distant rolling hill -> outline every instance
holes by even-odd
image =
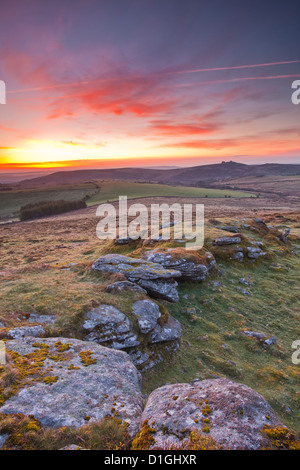
[[[137,168],[128,168],[84,170],[60,171],[48,175],[22,181],[15,185],[15,188],[21,189],[34,188],[46,186],[49,187],[54,186],[69,185],[99,180],[117,180],[141,182],[152,182],[173,185],[185,185],[200,186],[250,176],[256,177],[273,176],[291,176],[300,175],[300,165],[290,164],[277,164],[249,165],[233,162],[223,162],[219,164],[205,165],[185,168],[165,169]]]

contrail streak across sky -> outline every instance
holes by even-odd
[[[208,68],[185,70],[169,72],[157,73],[152,75],[174,75],[218,71],[234,70],[243,69],[265,67],[290,64],[300,63],[300,60],[294,60],[292,61],[286,61],[265,63],[257,64],[234,66],[222,67]],[[89,80],[68,83],[64,83],[60,84],[42,87],[37,87],[22,89],[13,90],[7,91],[7,94],[20,93],[27,92],[42,91],[66,87],[85,85],[96,82],[115,81],[115,80],[119,81],[128,79],[132,79],[139,78],[136,76],[127,76],[129,77],[115,78],[101,78]],[[207,82],[201,82],[204,83],[218,83],[234,81],[238,81],[255,79],[256,77],[251,77],[247,78],[241,78],[225,80],[218,80]],[[257,79],[261,79],[282,78],[294,77],[294,75],[287,76],[281,75],[283,76],[261,77],[257,77]],[[190,86],[188,85],[178,85],[181,86]]]

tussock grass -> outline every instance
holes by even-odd
[[[9,415],[0,414],[0,433],[9,435],[4,446],[4,450],[58,450],[68,446],[73,445],[90,450],[130,450],[131,438],[127,431],[127,427],[119,420],[113,417],[104,419],[100,421],[91,423],[76,429],[72,427],[63,427],[55,429],[42,427],[38,420],[33,417],[27,417],[21,414]]]

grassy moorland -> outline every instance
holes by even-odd
[[[212,198],[221,198],[226,197],[239,198],[250,197],[252,194],[242,191],[224,190],[200,188],[177,186],[173,186],[158,184],[119,182],[107,182],[103,183],[100,183],[100,191],[87,201],[87,205],[91,205],[103,203],[108,201],[112,202],[118,200],[120,194],[128,197],[128,199],[156,196],[173,197],[184,197],[203,198],[207,197]]]
[[[90,183],[56,187],[41,189],[29,189],[5,191],[0,192],[0,219],[18,217],[20,210],[24,205],[33,204],[42,202],[63,200],[68,201],[76,201],[84,199],[89,207],[90,206],[110,201],[111,202],[118,200],[119,195],[125,195],[130,199],[155,196],[165,196],[211,198],[222,198],[226,197],[237,198],[247,198],[253,194],[242,191],[211,189],[187,187],[140,183],[122,182],[99,182],[97,183]]]
[[[216,186],[226,189],[234,189],[242,191],[244,190],[249,191],[269,193],[278,194],[283,194],[298,195],[299,197],[300,191],[300,175],[281,176],[281,175],[274,176],[259,175],[254,176],[250,176],[239,178],[234,178],[226,182],[216,183]]]
[[[292,342],[300,338],[300,292],[299,281],[300,259],[300,218],[298,213],[287,217],[269,216],[265,222],[291,228],[290,242],[286,245],[271,237],[245,229],[242,234],[249,240],[262,241],[269,256],[254,264],[247,261],[240,263],[231,261],[210,243],[217,236],[229,234],[216,228],[216,223],[237,223],[236,219],[222,219],[207,221],[205,246],[214,252],[223,275],[201,283],[179,283],[180,301],[176,304],[160,301],[171,314],[180,321],[183,329],[180,349],[167,360],[143,374],[143,386],[145,394],[166,383],[188,382],[196,378],[226,377],[248,385],[263,395],[275,410],[283,422],[300,434],[300,366],[292,363]],[[118,296],[105,293],[105,286],[112,282],[113,278],[96,274],[90,271],[91,263],[101,255],[110,252],[130,253],[141,248],[138,241],[121,247],[98,241],[94,234],[95,220],[88,219],[58,220],[54,224],[49,220],[0,227],[1,319],[7,327],[26,325],[26,316],[32,312],[57,315],[57,321],[49,335],[81,338],[81,326],[84,313],[101,303],[113,305],[130,316],[132,302],[139,299],[142,294],[128,292]],[[276,337],[276,345],[265,348],[254,338],[244,336],[240,334],[243,329],[264,333]],[[248,287],[240,282],[243,278],[251,282]],[[241,292],[241,288],[248,290],[250,295]]]
[[[9,218],[18,218],[21,207],[30,204],[34,204],[39,202],[58,201],[62,200],[69,201],[80,200],[84,198],[92,196],[95,192],[95,185],[90,183],[73,186],[65,186],[61,187],[40,189],[24,190],[18,190],[4,191],[0,192],[0,219]]]

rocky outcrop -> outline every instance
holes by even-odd
[[[254,260],[258,259],[258,258],[266,255],[266,251],[265,253],[261,248],[257,247],[247,247],[247,254],[249,259]]]
[[[231,259],[236,261],[243,262],[244,260],[244,256],[242,248],[236,248],[234,253],[232,254]]]
[[[141,300],[143,301],[138,301],[134,303],[133,308],[133,312],[136,317],[137,315],[139,328],[141,333],[146,334],[153,330],[157,326],[157,322],[161,315],[159,308],[157,304],[151,301],[147,300]]]
[[[205,250],[191,251],[187,251],[181,248],[170,248],[147,251],[142,254],[143,259],[113,254],[104,256],[100,258],[93,264],[92,269],[102,272],[117,273],[124,275],[127,279],[126,287],[133,289],[133,284],[137,284],[140,288],[145,290],[151,297],[167,300],[173,302],[177,302],[179,298],[177,290],[178,285],[176,279],[200,282],[204,281],[212,270],[216,270],[217,266],[213,255]],[[121,281],[106,287],[108,292],[125,288],[125,283]]]
[[[73,339],[55,338],[48,338],[38,342],[33,338],[24,338],[20,340],[6,342],[7,351],[11,354],[14,366],[21,372],[17,394],[8,399],[0,409],[0,413],[10,414],[21,413],[27,415],[34,415],[44,426],[53,427],[72,426],[79,427],[88,422],[98,421],[107,416],[116,416],[123,421],[129,424],[129,432],[133,435],[137,432],[142,410],[141,377],[126,352],[106,348],[96,344]]]
[[[111,305],[101,305],[87,313],[83,326],[83,330],[85,331],[84,340],[95,342],[104,346],[116,349],[122,349],[129,353],[135,365],[142,371],[151,368],[158,363],[163,361],[165,354],[169,353],[178,349],[181,332],[181,328],[180,323],[171,316],[166,314],[162,315],[158,304],[149,299],[135,302],[132,307],[132,315],[126,315]]]
[[[136,335],[131,330],[131,326],[129,320],[121,311],[110,305],[101,305],[87,313],[83,328],[88,334],[84,337],[85,341],[92,341],[116,349],[122,349],[137,346],[140,344]]]
[[[273,336],[258,332],[244,330],[239,334],[242,335],[254,338],[259,341],[262,345],[267,346],[272,345],[276,345],[276,338]]]
[[[262,248],[264,244],[263,243],[263,242],[258,241],[254,240],[250,240],[250,242],[251,244],[256,246],[260,248]]]
[[[45,335],[45,331],[43,327],[40,325],[36,325],[38,326],[24,326],[15,328],[7,329],[5,333],[5,336],[10,339],[19,339],[27,337],[42,337]]]
[[[231,225],[233,226],[228,225],[227,226],[217,227],[217,228],[221,230],[230,232],[234,233],[238,233],[239,230],[238,227]]]
[[[146,251],[142,257],[148,261],[161,264],[164,268],[178,271],[182,274],[179,280],[188,280],[196,282],[202,282],[207,278],[211,270],[216,269],[216,262],[213,255],[211,253],[204,250],[200,251],[188,251],[181,248],[171,248],[165,250],[161,249],[150,251]]]
[[[141,424],[149,423],[151,427],[151,441],[150,448],[154,447],[163,448],[166,443],[169,449],[172,444],[178,445],[182,439],[188,436],[191,431],[196,430],[203,434],[207,433],[224,449],[249,449],[253,450],[271,447],[271,440],[264,431],[266,426],[273,428],[279,426],[283,426],[266,400],[256,392],[247,386],[224,379],[214,379],[196,382],[192,384],[183,384],[167,385],[152,392],[149,397],[141,419]]]
[[[56,319],[56,315],[52,315],[42,314],[40,315],[35,313],[31,313],[27,319],[27,322],[32,323],[39,323],[45,325],[51,325],[55,323]]]
[[[58,450],[65,451],[87,451],[90,449],[86,449],[82,447],[78,446],[74,444],[73,444],[66,446]]]
[[[114,244],[117,245],[124,245],[128,244],[132,241],[135,241],[132,238],[128,237],[126,238],[119,238],[114,240]]]
[[[283,230],[281,235],[281,239],[283,242],[283,243],[287,244],[288,240],[288,237],[290,233],[290,229],[288,228]]]
[[[162,280],[159,279],[155,280],[140,280],[139,285],[143,287],[151,297],[155,298],[169,301],[174,303],[179,301],[179,295],[177,290],[178,284],[175,280]]]
[[[177,343],[175,349],[173,344],[172,350],[177,349],[179,340],[181,335],[181,325],[177,320],[170,316],[167,322],[161,327],[158,323],[155,328],[151,333],[150,343],[159,343],[173,342]]]
[[[138,285],[132,282],[128,281],[118,281],[114,283],[107,286],[105,290],[109,293],[121,293],[125,291],[130,291],[142,293],[147,293],[147,291]]]
[[[174,302],[178,301],[179,299],[176,287],[178,283],[174,280],[182,275],[178,270],[165,269],[161,264],[149,262],[145,260],[115,254],[111,254],[100,257],[92,266],[92,269],[102,272],[106,272],[114,274],[117,273],[123,274],[129,281],[137,284],[146,290],[151,296]]]
[[[43,325],[48,326],[53,325],[56,320],[56,315],[42,315],[31,313],[26,319],[27,324],[19,327],[11,328],[5,328],[4,324],[0,324],[1,333],[1,337],[9,339],[19,339],[27,337],[42,337],[46,336],[46,330]],[[30,325],[33,323],[40,323],[36,325]]]
[[[2,450],[5,443],[9,436],[9,434],[3,434],[1,435],[0,436],[0,450]]]
[[[138,319],[139,331],[145,335],[143,338],[142,343],[144,345],[143,349],[136,348],[136,350],[131,352],[133,361],[138,366],[142,366],[142,370],[146,370],[151,368],[158,363],[164,361],[165,355],[175,351],[179,348],[179,343],[181,335],[181,323],[170,315],[164,318],[163,318],[157,305],[152,301],[144,300],[142,301],[138,301],[133,304],[133,313]]]
[[[242,288],[238,286],[237,288],[239,292],[240,291],[242,294],[247,295],[251,295],[251,292],[249,290]]]
[[[252,286],[253,284],[253,282],[250,276],[249,275],[248,279],[244,278],[240,278],[239,281],[240,283],[245,285],[248,286]]]
[[[124,275],[132,282],[136,282],[140,280],[165,279],[171,279],[175,277],[180,277],[182,274],[176,271],[164,269],[161,265],[145,261],[146,260],[115,254],[109,254],[99,258],[92,266],[93,269],[99,271],[113,273],[120,273]]]
[[[242,239],[241,236],[235,235],[236,236],[228,237],[220,237],[215,239],[214,242],[216,245],[221,246],[226,245],[237,244],[241,243]]]

